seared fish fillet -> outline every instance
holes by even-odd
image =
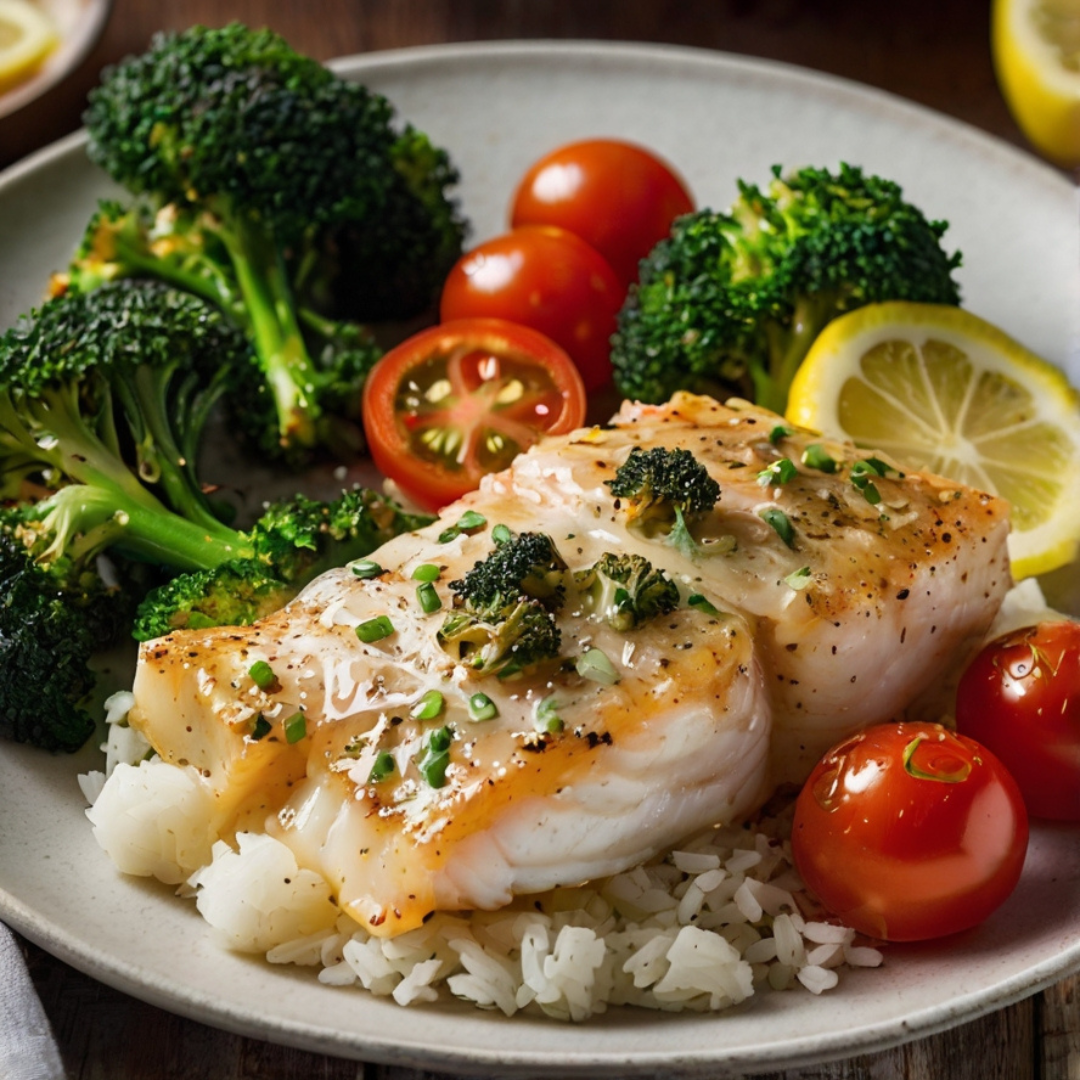
[[[433,909],[498,908],[513,896],[602,876],[638,863],[704,825],[744,817],[782,781],[800,779],[828,746],[856,727],[901,714],[988,626],[1008,585],[1006,506],[992,497],[928,475],[852,466],[868,456],[833,443],[802,461],[815,439],[806,432],[778,432],[779,418],[762,410],[682,395],[664,407],[626,406],[610,426],[545,440],[421,532],[397,537],[373,556],[385,573],[363,581],[346,568],[320,577],[286,609],[252,627],[183,632],[142,647],[130,716],[166,761],[197,766],[218,807],[215,829],[266,828],[329,881],[342,908],[379,935],[415,928]],[[678,583],[683,602],[670,614],[623,632],[569,600],[558,614],[563,662],[505,679],[481,675],[446,649],[437,636],[453,598],[447,586],[492,552],[496,525],[549,534],[571,572],[589,567],[605,552],[640,552]],[[635,446],[689,449],[722,487],[717,508],[694,525],[696,551],[683,552],[630,526],[607,484]],[[411,573],[420,564],[437,564],[443,609],[425,614]],[[377,641],[359,641],[356,626],[385,616],[393,630]],[[467,508],[483,514],[486,525],[439,539]],[[600,649],[613,669],[602,678],[574,661],[591,649]],[[249,672],[258,659],[268,662],[277,681],[261,690]],[[469,699],[486,694],[498,715],[473,720]],[[783,458],[793,464],[773,481],[758,475]],[[435,716],[416,716],[437,690]]]

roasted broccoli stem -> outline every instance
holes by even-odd
[[[670,234],[642,261],[639,277],[619,316],[611,352],[616,384],[623,396],[647,402],[664,402],[677,390],[748,399],[783,413],[792,377],[819,332],[834,317],[869,303],[896,300],[958,305],[961,296],[953,275],[962,258],[941,246],[947,223],[929,220],[904,198],[900,185],[843,163],[836,172],[808,167],[782,177],[779,165],[765,189],[740,181],[738,202],[726,213],[705,209],[677,219]]]
[[[71,270],[71,279],[84,288],[103,277],[135,273],[160,277],[219,303],[250,337],[262,372],[263,399],[246,402],[256,416],[272,416],[273,424],[256,434],[262,447],[298,460],[310,449],[341,441],[342,407],[352,405],[378,352],[367,332],[345,329],[334,321],[333,301],[365,281],[380,280],[399,303],[394,316],[412,315],[429,303],[460,250],[465,227],[448,192],[458,177],[446,154],[413,129],[398,131],[388,101],[291,49],[279,35],[234,23],[219,29],[199,27],[156,35],[147,51],[105,71],[85,114],[91,158],[136,197],[135,206],[102,206]]]
[[[660,569],[656,569],[649,560],[637,554],[620,554],[605,552],[592,567],[574,573],[575,585],[581,593],[584,610],[604,620],[617,631],[624,632],[638,628],[653,618],[671,613],[680,605],[680,594],[677,585]]]

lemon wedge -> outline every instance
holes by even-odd
[[[1000,88],[1020,128],[1038,151],[1056,164],[1067,167],[1080,166],[1080,0],[994,0],[992,11],[992,54]]]
[[[937,473],[1007,499],[1012,505],[1011,561],[1015,579],[1047,572],[1074,560],[1080,547],[1080,397],[1062,372],[981,318],[956,307],[895,302],[864,307],[831,322],[815,342],[796,375],[790,393],[786,417],[794,423],[888,453],[898,462]]]
[[[31,77],[58,43],[58,36],[52,21],[42,9],[28,0],[0,0],[0,93],[7,90]]]

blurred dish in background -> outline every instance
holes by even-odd
[[[1019,126],[1037,151],[1055,164],[1068,168],[1080,167],[1080,0],[994,0],[992,20],[992,45],[994,65],[1001,90]]]
[[[106,24],[112,4],[111,0],[0,0],[0,118],[9,115],[42,95],[77,67],[99,38]],[[5,62],[5,47],[11,52]]]

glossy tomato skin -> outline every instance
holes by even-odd
[[[489,240],[464,255],[452,269],[445,282],[439,306],[442,321],[476,317],[494,317],[529,326],[552,339],[570,355],[579,370],[588,391],[600,390],[611,381],[610,340],[626,290],[606,261],[598,252],[574,234],[562,229],[544,226],[526,226]]]
[[[435,511],[476,488],[485,474],[506,467],[516,454],[545,434],[565,434],[584,424],[587,392],[574,364],[559,346],[535,330],[501,320],[477,318],[453,321],[423,330],[388,352],[374,367],[364,387],[362,417],[374,464],[418,506]]]
[[[530,167],[518,185],[511,207],[511,226],[542,224],[559,226],[575,233],[601,253],[626,285],[637,280],[638,263],[669,231],[674,218],[694,210],[694,201],[686,185],[671,166],[645,148],[625,141],[610,139],[592,139],[575,142],[552,151]]]
[[[795,864],[808,887],[842,922],[871,937],[893,941],[923,940],[962,931],[982,922],[1010,895],[1020,876],[1028,844],[1028,819],[1020,791],[1003,764],[984,747],[935,723],[890,723],[873,727],[840,743],[819,762],[797,798],[791,843]]]
[[[1066,621],[1047,621],[1011,632],[988,644],[967,668],[958,686],[956,707],[957,729],[987,746],[1006,764],[1022,791],[1031,817],[1080,822],[1080,624]]]

